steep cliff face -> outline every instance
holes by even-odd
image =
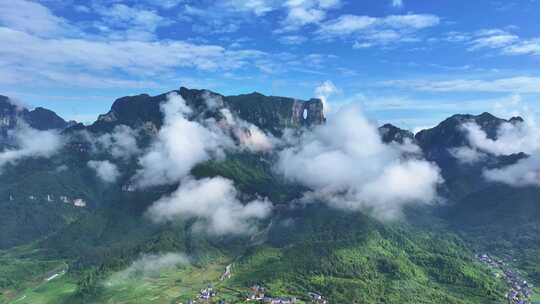
[[[296,128],[321,124],[325,122],[322,100],[314,99],[306,101],[283,97],[266,96],[259,93],[255,93],[233,96],[226,96],[206,90],[188,89],[183,87],[178,90],[155,96],[145,94],[120,98],[116,100],[108,113],[100,116],[90,129],[96,131],[108,131],[118,124],[124,124],[135,128],[152,125],[159,129],[162,123],[162,115],[160,111],[160,104],[166,101],[168,94],[173,93],[179,94],[194,111],[194,116],[202,114],[211,116],[216,115],[214,107],[227,107],[242,119],[274,134],[279,134],[286,128]],[[206,103],[210,98],[217,105],[210,106]]]

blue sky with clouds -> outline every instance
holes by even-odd
[[[380,122],[391,122],[409,129],[429,126],[454,113],[477,113],[488,111],[504,116],[520,113],[536,117],[540,104],[540,0],[475,1],[455,0],[212,0],[84,0],[13,0],[0,2],[0,94],[14,97],[30,106],[45,106],[68,118],[87,122],[107,111],[116,97],[144,93],[157,94],[183,86],[210,89],[227,95],[252,92],[306,98],[322,95],[328,96],[331,111],[348,102],[361,103],[369,117]]]

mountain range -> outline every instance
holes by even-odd
[[[304,179],[310,168],[295,165],[320,159],[296,159],[282,171],[276,170],[285,154],[302,156],[325,141],[312,138],[333,130],[322,126],[339,126],[340,115],[326,119],[321,99],[301,100],[254,93],[229,97],[210,91],[182,88],[157,96],[141,95],[118,98],[109,110],[89,126],[66,121],[48,109],[29,110],[0,95],[0,179],[0,303],[148,303],[149,299],[162,303],[175,303],[198,297],[199,290],[212,284],[218,291],[218,298],[228,303],[238,303],[250,293],[249,286],[262,285],[272,297],[297,296],[302,302],[309,292],[320,293],[332,303],[503,303],[509,286],[475,258],[477,252],[490,252],[537,285],[540,281],[539,188],[531,184],[519,187],[486,179],[486,171],[513,166],[530,157],[527,153],[496,153],[475,145],[465,127],[474,128],[494,143],[501,135],[501,128],[524,124],[522,117],[502,119],[487,113],[478,115],[456,114],[434,127],[414,134],[387,123],[375,129],[383,147],[378,154],[392,154],[405,150],[395,161],[418,160],[435,168],[441,179],[436,184],[437,202],[402,204],[397,219],[383,220],[372,211],[378,206],[367,204],[368,208],[335,208],[326,196],[317,196],[306,203],[310,193],[316,195],[317,176]],[[196,210],[208,202],[192,197],[196,204],[172,220],[156,206],[191,195],[181,186],[208,182],[227,187],[229,180],[235,187],[224,192],[233,211],[230,218],[242,217],[230,227],[220,216]],[[181,131],[205,135],[200,143],[190,136],[184,144],[201,156],[195,162],[189,157],[178,159],[174,147],[164,151]],[[24,143],[24,134],[58,137],[61,143],[53,154]],[[337,196],[358,190],[354,187],[337,191]],[[338,133],[328,135],[339,143]],[[232,233],[215,233],[215,227]],[[209,206],[226,212],[221,205]],[[365,144],[367,150],[370,144],[368,133]],[[232,273],[228,279],[226,273],[231,265]],[[183,164],[194,163],[184,171]]]

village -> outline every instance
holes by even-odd
[[[84,199],[80,198],[72,198],[65,195],[63,195],[56,197],[50,194],[46,194],[46,195],[39,196],[35,195],[30,195],[26,197],[22,198],[31,201],[37,201],[56,202],[60,202],[71,205],[78,208],[83,208],[87,207],[87,203]],[[16,197],[10,193],[9,197],[9,201],[15,201]]]
[[[222,286],[219,288],[235,294],[242,299],[243,302],[250,303],[284,304],[302,303],[323,304],[327,304],[329,303],[324,296],[317,292],[309,292],[304,296],[272,296],[268,289],[261,284],[256,284],[245,290],[240,290]],[[234,303],[238,302],[228,302],[220,298],[221,296],[216,288],[209,284],[207,287],[200,290],[196,299],[190,299],[185,302],[177,302],[177,304],[215,303],[219,304]],[[232,277],[233,264],[230,264],[225,267],[225,271],[220,278],[220,283]]]
[[[478,260],[489,267],[497,278],[503,279],[510,289],[505,293],[505,297],[509,304],[530,304],[532,303],[531,299],[533,286],[516,271],[512,269],[508,264],[502,260],[485,253],[483,254],[477,254],[476,256]]]

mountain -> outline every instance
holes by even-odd
[[[387,143],[396,142],[402,144],[408,141],[412,143],[415,141],[414,135],[411,131],[401,129],[391,124],[384,124],[383,126],[379,127],[379,131],[381,135],[383,143]]]
[[[434,160],[441,164],[452,159],[456,159],[450,154],[450,149],[469,146],[469,142],[466,134],[461,128],[464,123],[472,122],[478,125],[486,134],[489,139],[496,139],[499,127],[504,123],[515,123],[524,121],[519,116],[508,120],[498,118],[489,113],[483,113],[479,115],[457,114],[445,120],[435,127],[418,132],[415,136],[416,141],[423,151],[426,158],[430,160]]]
[[[160,109],[160,104],[167,100],[167,96],[171,94],[177,94],[182,97],[191,108],[195,110],[195,116],[208,109],[205,100],[209,98],[215,99],[229,109],[240,118],[274,134],[279,134],[286,128],[290,127],[294,128],[324,123],[323,105],[321,99],[313,99],[306,101],[283,97],[267,96],[257,93],[234,96],[226,96],[206,90],[199,90],[182,87],[178,90],[172,91],[156,96],[150,96],[146,94],[119,98],[113,104],[109,112],[100,116],[96,122],[90,126],[89,130],[111,130],[114,126],[122,124],[135,128],[145,125],[158,129],[162,123],[162,115]]]
[[[119,98],[112,105],[110,110],[89,126],[79,125],[68,126],[64,133],[69,139],[62,151],[46,159],[28,159],[0,170],[0,303],[21,299],[20,303],[144,303],[152,301],[158,303],[184,302],[197,297],[200,290],[212,283],[226,303],[237,303],[249,293],[249,285],[263,284],[273,296],[297,295],[303,299],[310,292],[320,292],[333,303],[499,303],[508,288],[486,268],[475,260],[474,253],[485,249],[503,256],[509,253],[527,263],[514,263],[532,279],[540,283],[540,268],[536,265],[540,232],[533,220],[539,216],[540,207],[534,204],[538,189],[519,189],[488,183],[482,179],[482,166],[516,162],[512,157],[491,157],[478,165],[463,165],[456,160],[448,150],[470,144],[460,126],[473,120],[492,138],[496,138],[498,127],[504,122],[517,123],[521,118],[503,120],[487,113],[479,115],[455,115],[433,128],[414,134],[388,123],[378,129],[384,143],[413,143],[418,145],[429,160],[439,165],[446,182],[439,187],[446,203],[405,209],[403,221],[386,223],[378,221],[362,211],[337,210],[320,203],[304,204],[295,203],[310,189],[284,178],[274,170],[277,155],[267,151],[230,151],[220,157],[199,163],[189,172],[194,179],[224,177],[231,180],[240,193],[240,202],[267,197],[274,203],[272,215],[258,224],[259,232],[251,236],[213,235],[201,233],[196,219],[184,219],[159,225],[148,218],[146,211],[158,199],[173,192],[177,185],[162,186],[141,190],[131,189],[130,182],[140,165],[135,156],[118,163],[108,152],[96,152],[86,136],[113,136],[116,127],[123,125],[142,131],[136,140],[141,150],[147,149],[164,123],[160,107],[170,94],[179,94],[192,110],[188,120],[203,121],[220,118],[223,107],[242,120],[278,137],[289,127],[301,131],[326,122],[320,99],[300,100],[254,93],[235,96],[225,96],[211,91],[182,88],[155,96],[144,94]],[[66,128],[65,122],[50,111],[18,109],[6,100],[0,104],[6,127],[12,128],[11,119],[18,115],[37,129]],[[104,183],[88,165],[89,160],[114,160],[122,173],[114,183]],[[189,257],[187,264],[168,266],[156,273],[146,274],[146,263],[168,253],[183,253]],[[225,269],[233,269],[230,279],[220,280]]]
[[[8,97],[0,95],[0,136],[4,137],[7,135],[7,131],[15,128],[18,118],[25,122],[31,127],[38,130],[63,129],[67,127],[68,123],[54,112],[50,110],[40,107],[30,110],[26,109],[25,107],[14,104]]]

